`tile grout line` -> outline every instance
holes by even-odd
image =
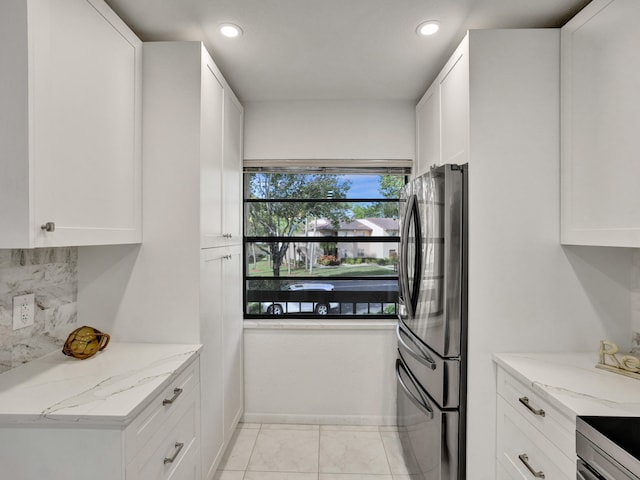
[[[316,479],[319,480],[320,470],[320,453],[321,449],[320,445],[321,441],[321,425],[318,425],[318,453],[317,472]]]
[[[258,432],[255,439],[246,465],[242,476],[242,480],[244,480],[247,474],[250,461],[256,447],[258,438],[262,429],[263,423],[259,423],[260,427],[258,428]]]
[[[378,434],[380,438],[387,463],[387,464],[391,478],[393,478],[393,472],[390,460],[389,461],[389,456],[385,442],[379,427],[378,428]]]

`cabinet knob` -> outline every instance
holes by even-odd
[[[53,222],[46,222],[45,224],[41,225],[41,229],[47,232],[51,232],[55,231],[55,223]]]

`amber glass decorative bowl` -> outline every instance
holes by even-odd
[[[108,344],[110,339],[109,335],[89,326],[83,326],[70,333],[63,347],[62,351],[65,355],[80,359],[85,359],[90,357],[99,351],[103,350]]]

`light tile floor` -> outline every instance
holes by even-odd
[[[213,480],[410,480],[413,474],[403,461],[398,433],[395,427],[268,424],[239,424]]]

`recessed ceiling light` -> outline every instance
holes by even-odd
[[[226,23],[219,26],[220,31],[224,36],[232,38],[238,37],[243,34],[243,30],[238,26],[230,23]]]
[[[420,24],[416,29],[416,33],[421,36],[426,36],[435,34],[439,29],[439,22],[434,20],[430,20]]]

